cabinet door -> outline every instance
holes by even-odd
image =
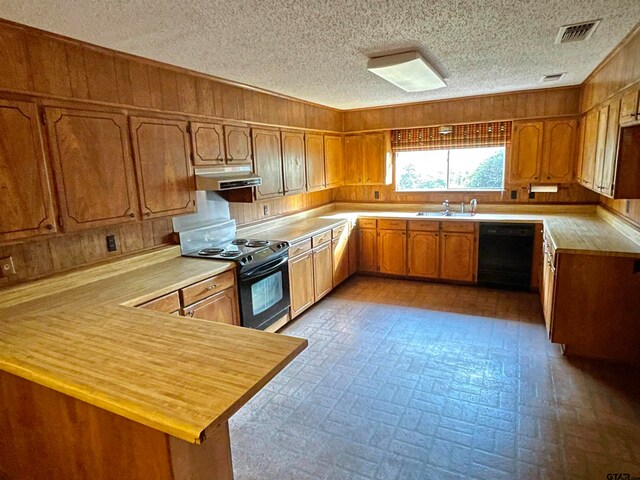
[[[407,239],[405,231],[397,230],[378,230],[378,258],[379,272],[397,275],[406,275],[407,271]]]
[[[8,100],[0,100],[0,165],[0,190],[2,206],[0,217],[0,241],[4,241],[55,232],[56,228],[55,216],[47,162],[41,136],[37,109],[35,104]]]
[[[362,184],[364,171],[363,156],[363,135],[346,135],[344,143],[345,148],[344,171],[344,181],[345,185],[355,185]]]
[[[616,171],[619,133],[619,120],[620,98],[611,102],[609,109],[604,153],[601,177],[601,193],[612,198],[614,194],[614,184]]]
[[[331,187],[337,186],[343,184],[343,140],[342,136],[328,135],[324,135],[325,164],[326,186]]]
[[[544,122],[544,148],[542,168],[542,182],[565,183],[571,183],[573,176],[575,153],[575,143],[577,127],[577,121],[574,119],[565,119],[561,120],[552,120]]]
[[[225,146],[226,156],[226,162],[230,164],[251,164],[252,159],[251,150],[251,140],[249,127],[234,126],[228,125],[224,125]]]
[[[385,184],[387,179],[387,168],[385,142],[385,133],[373,133],[363,135],[364,180],[364,183],[368,185]]]
[[[281,131],[282,143],[282,149],[284,180],[284,189],[285,195],[303,193],[306,189],[305,149],[304,134],[300,132]]]
[[[349,263],[348,240],[348,236],[345,235],[332,241],[333,261],[333,286],[336,286],[348,278],[349,274]]]
[[[598,132],[598,127],[599,111],[594,109],[589,112],[585,119],[585,126],[583,142],[583,155],[581,173],[581,184],[588,188],[593,189],[596,159],[596,143]]]
[[[430,278],[437,278],[439,273],[439,232],[419,231],[411,231],[409,234],[408,251],[408,275],[415,276]]]
[[[233,287],[222,291],[185,309],[182,315],[203,320],[207,320],[232,325],[239,325],[238,306],[236,296],[236,289]]]
[[[276,130],[253,128],[252,135],[254,158],[254,172],[262,177],[262,184],[256,187],[256,199],[266,199],[284,195],[282,175],[282,158],[280,148],[280,132]]]
[[[475,252],[474,248],[475,238],[475,234],[461,233],[443,233],[440,245],[440,278],[445,279],[470,282],[474,280],[475,268]]]
[[[220,165],[224,163],[225,159],[224,138],[223,127],[219,124],[191,122],[190,127],[191,139],[194,156],[194,164],[200,166]]]
[[[189,157],[189,141],[186,122],[178,120],[169,120],[140,117],[131,117],[130,122],[134,156],[136,166],[141,208],[145,218],[182,214],[195,211],[195,189]]]
[[[355,274],[358,269],[358,231],[355,227],[349,231],[348,251],[349,271],[349,275]]]
[[[634,121],[637,119],[639,109],[638,100],[639,93],[638,89],[628,93],[622,97],[620,108],[619,119],[619,123],[622,124]]]
[[[596,141],[595,166],[593,186],[596,191],[600,192],[604,189],[603,182],[603,171],[605,160],[605,152],[607,136],[608,117],[609,111],[609,105],[605,105],[598,110],[598,124]]]
[[[289,261],[290,292],[291,300],[291,318],[294,318],[309,307],[314,304],[315,296],[313,258],[313,253],[310,251]]]
[[[305,133],[305,154],[307,178],[307,183],[308,191],[321,189],[326,186],[325,177],[324,148],[323,134],[317,134]]]
[[[332,247],[330,242],[329,242],[313,250],[314,278],[314,282],[315,300],[317,301],[331,291],[333,283]]]
[[[133,221],[138,217],[135,179],[128,141],[127,120],[125,115],[102,112],[55,108],[47,108],[46,113],[53,166],[60,204],[60,214],[64,231],[74,231],[125,222]]]
[[[538,182],[542,156],[543,140],[543,122],[527,122],[514,124],[514,130],[511,153],[510,178],[511,182],[516,183],[527,183]]]
[[[358,266],[358,270],[368,272],[377,272],[377,237],[375,229],[368,229],[360,228],[359,231]]]

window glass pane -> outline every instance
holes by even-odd
[[[454,189],[499,189],[503,187],[505,147],[486,147],[484,148],[456,149],[450,150],[449,163],[449,188]]]
[[[396,181],[398,190],[446,189],[447,181],[447,150],[431,150],[429,151],[422,151],[400,152],[396,153]]]

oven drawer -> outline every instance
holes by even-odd
[[[180,303],[179,296],[177,291],[175,291],[140,305],[137,307],[166,313],[174,313],[180,309]]]
[[[312,246],[311,243],[311,238],[310,238],[299,242],[298,242],[290,246],[289,253],[289,258],[293,258],[301,254],[310,250]]]
[[[231,270],[184,288],[180,290],[180,296],[184,307],[189,306],[196,302],[235,285],[235,270]]]
[[[312,237],[312,245],[314,249],[316,247],[331,241],[332,235],[332,234],[331,230],[327,230],[327,231]]]

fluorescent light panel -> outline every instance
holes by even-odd
[[[387,81],[408,92],[419,92],[441,88],[446,86],[444,80],[424,59],[417,51],[409,52],[370,59],[367,65],[367,69]]]

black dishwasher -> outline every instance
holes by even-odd
[[[478,285],[510,289],[525,290],[530,289],[531,274],[535,225],[529,224],[480,223],[480,231],[478,261]]]

